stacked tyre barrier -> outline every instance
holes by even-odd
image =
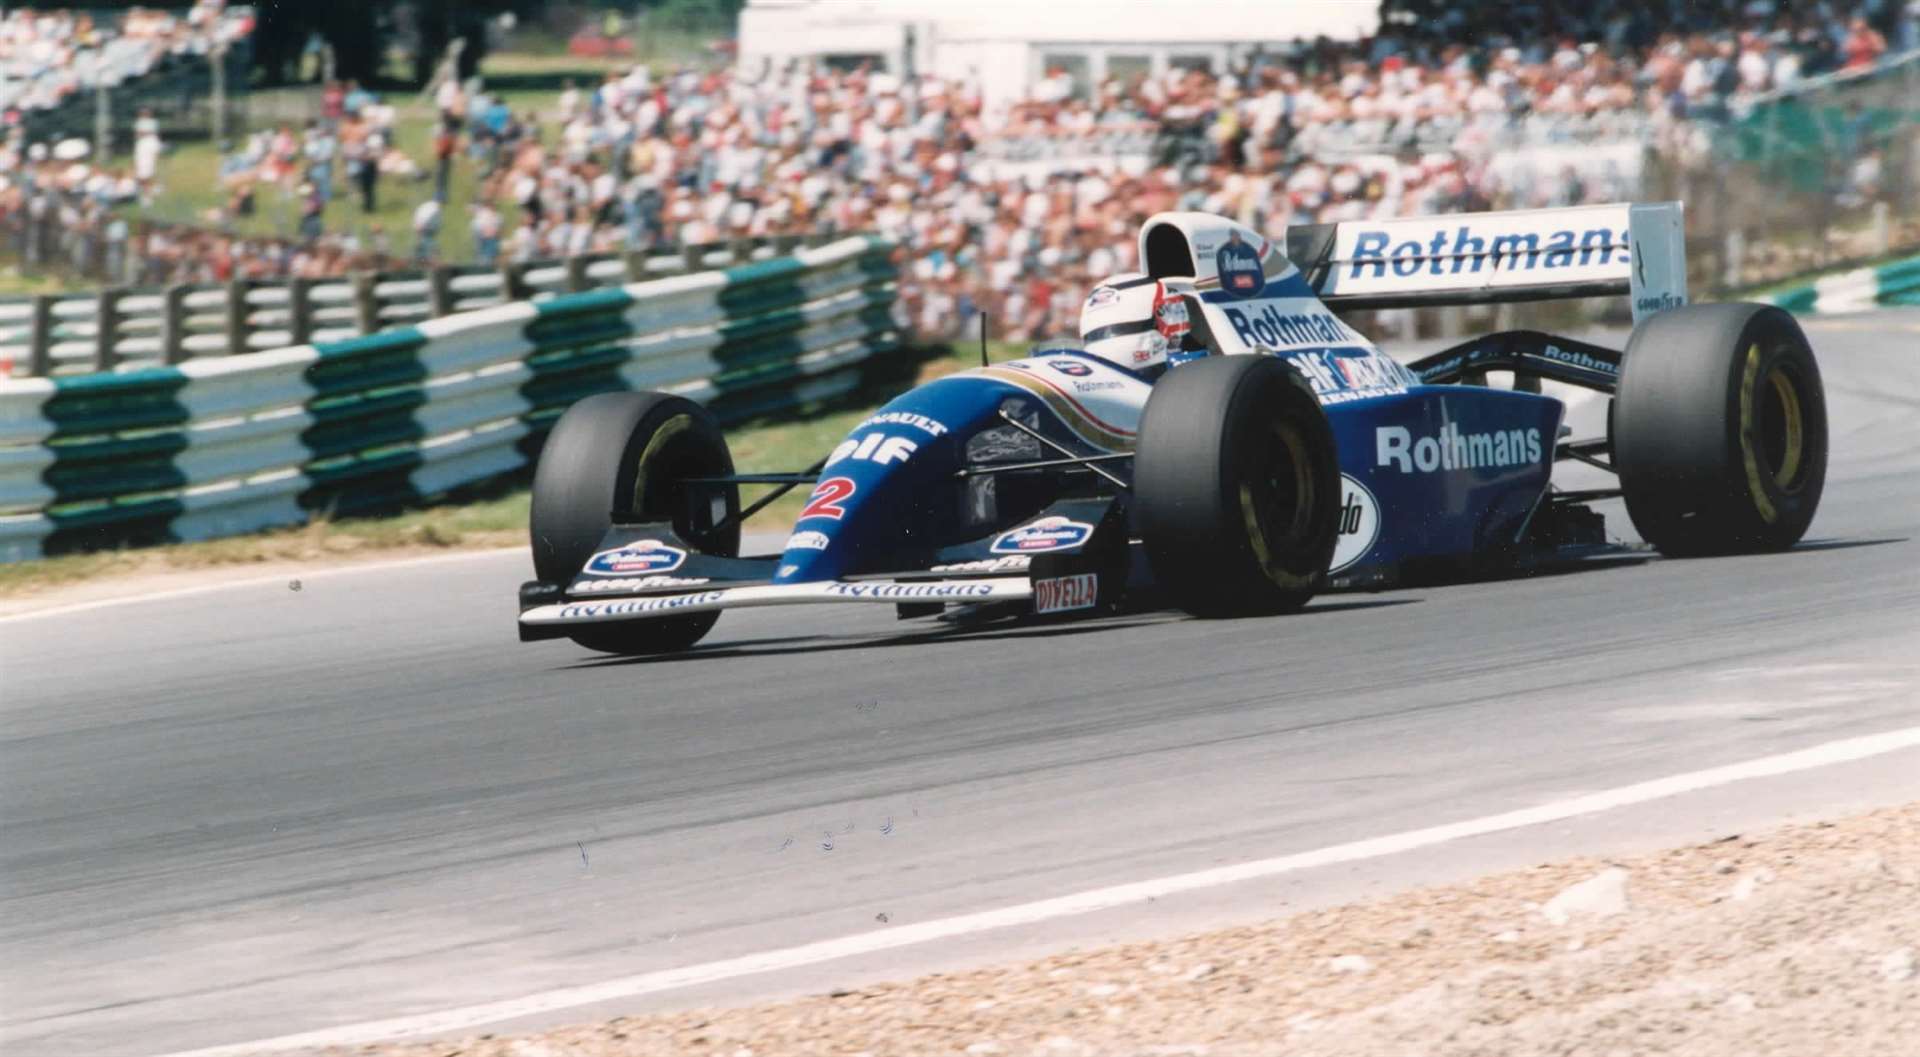
[[[816,234],[749,239],[525,262],[503,261],[495,268],[438,265],[424,270],[356,273],[335,279],[235,279],[219,284],[183,284],[135,289],[110,285],[82,293],[0,297],[0,376],[48,377],[181,364],[198,358],[226,356],[319,342],[332,342],[513,301],[535,300],[774,259],[834,241],[833,235]],[[0,217],[0,250],[11,241],[31,243],[21,229],[24,217]],[[47,244],[57,236],[50,226],[36,240]]]
[[[898,348],[890,312],[895,294],[889,244],[862,236],[735,268],[480,309],[361,337],[127,371],[0,382],[0,560],[12,561],[85,549],[220,537],[326,516],[384,512],[527,467],[553,421],[573,402],[594,392],[661,388],[705,403],[728,422],[830,399],[856,387],[864,361]]]
[[[1759,299],[1800,315],[1832,314],[1867,310],[1877,306],[1896,305],[1920,306],[1920,255],[1880,266],[1856,269],[1824,277],[1810,284],[1785,290]]]

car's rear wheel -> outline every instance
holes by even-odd
[[[1628,343],[1612,414],[1613,459],[1630,517],[1643,539],[1669,555],[1721,554],[1784,549],[1801,539],[1813,519],[1823,490],[1828,440],[1824,395],[1817,363],[1798,322],[1778,307],[1748,303],[1687,306],[1656,315],[1637,325]]]
[[[575,403],[558,419],[539,457],[533,481],[530,532],[536,576],[545,583],[569,584],[595,553],[619,512],[623,521],[671,523],[679,538],[705,554],[737,556],[740,536],[738,488],[723,489],[720,509],[690,501],[684,480],[690,477],[731,475],[734,468],[723,433],[710,411],[684,398],[658,392],[597,394]],[[699,641],[719,619],[717,611],[578,628],[569,637],[589,649],[618,654],[649,654],[683,649]]]
[[[1331,426],[1307,382],[1286,362],[1267,356],[1224,356],[1203,359],[1171,369],[1155,386],[1140,420],[1133,481],[1135,518],[1158,584],[1181,608],[1200,616],[1223,616],[1279,612],[1302,606],[1323,585],[1337,540],[1342,493],[1337,452]]]

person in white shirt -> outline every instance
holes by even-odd
[[[135,179],[139,182],[144,201],[149,201],[157,178],[157,167],[163,148],[160,134],[156,131],[139,135],[135,141],[133,155]]]
[[[460,118],[464,116],[465,97],[461,86],[455,76],[448,76],[441,83],[436,93],[435,101],[442,121],[451,129],[457,129]]]
[[[508,249],[510,257],[515,263],[524,264],[531,261],[535,255],[537,247],[537,235],[534,229],[534,222],[530,219],[524,219],[509,236]]]
[[[482,200],[474,205],[470,222],[470,231],[474,241],[476,261],[482,267],[491,267],[496,263],[500,250],[500,239],[502,224],[501,214],[489,202]]]
[[[425,265],[433,260],[436,254],[436,242],[440,229],[442,217],[442,207],[439,201],[429,197],[416,207],[412,217],[412,225],[416,240],[415,244],[414,259],[417,264]]]

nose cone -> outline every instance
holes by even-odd
[[[845,458],[829,463],[813,489],[785,545],[774,582],[792,582],[833,579],[847,571],[859,552],[865,552],[864,539],[873,534],[862,515],[884,483],[884,474],[873,472],[877,468],[844,467]]]
[[[959,443],[981,419],[991,415],[1007,391],[1003,383],[960,374],[937,380],[896,398],[853,429],[832,452],[789,536],[774,581],[781,583],[835,579],[850,573],[906,570],[928,543],[918,528],[916,510],[935,498],[938,489],[950,487],[960,464]]]

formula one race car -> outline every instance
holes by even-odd
[[[1785,549],[1805,533],[1822,493],[1828,435],[1820,374],[1802,329],[1781,309],[1757,304],[1687,305],[1679,202],[1301,226],[1289,230],[1284,248],[1224,218],[1191,212],[1154,215],[1138,236],[1142,273],[1103,281],[1087,299],[1081,343],[936,379],[894,398],[806,471],[737,474],[718,424],[700,405],[663,393],[608,393],[581,400],[557,422],[536,467],[530,523],[536,578],[520,590],[522,640],[565,637],[591,649],[629,655],[681,650],[702,639],[724,608],[857,601],[895,605],[901,617],[987,618],[1099,613],[1120,603],[1173,605],[1205,617],[1295,609],[1324,587],[1383,586],[1417,577],[1505,568],[1606,546],[1600,516],[1586,504],[1619,495],[1642,539],[1669,556]],[[1629,294],[1635,326],[1624,352],[1529,330],[1493,333],[1404,365],[1383,354],[1336,313],[1350,309],[1480,303]],[[742,486],[812,487],[781,554],[739,557],[740,523],[779,493],[742,508]],[[1543,378],[1611,395],[1604,436],[1567,437],[1561,401],[1537,392]],[[1559,490],[1549,483],[1555,464],[1569,459],[1616,473],[1618,489]],[[1514,389],[1488,386],[1487,371],[1513,372]]]

